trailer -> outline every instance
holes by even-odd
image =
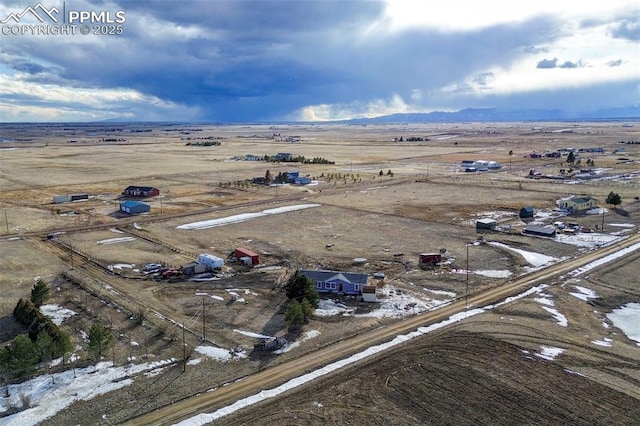
[[[213,255],[207,253],[203,253],[198,256],[197,262],[205,266],[207,270],[213,270],[222,268],[223,264],[223,259]]]

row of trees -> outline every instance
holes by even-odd
[[[73,348],[70,336],[62,330],[48,317],[43,314],[39,309],[50,297],[50,286],[39,278],[34,285],[31,291],[30,300],[20,299],[14,309],[13,314],[16,320],[27,328],[27,333],[19,334],[11,344],[0,350],[0,369],[4,372],[22,376],[28,372],[40,363],[53,360],[71,352]],[[88,335],[89,341],[86,348],[97,362],[107,352],[113,340],[113,331],[96,322],[90,329]]]

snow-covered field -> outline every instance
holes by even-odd
[[[505,244],[496,242],[487,243],[493,246],[502,248],[520,254],[531,266],[536,267],[547,265],[558,260],[557,258],[550,256],[534,252],[527,251],[519,249],[513,248]]]
[[[640,346],[640,303],[629,303],[606,315],[613,323],[616,327],[623,331],[628,338],[636,342],[637,345]]]

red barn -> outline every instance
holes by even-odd
[[[237,259],[246,258],[250,258],[252,263],[250,264],[255,265],[259,264],[259,255],[247,249],[243,248],[236,248],[235,252],[235,256]]]

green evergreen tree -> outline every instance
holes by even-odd
[[[50,295],[50,286],[41,279],[38,279],[34,285],[31,291],[31,295],[30,299],[33,304],[38,307],[45,303],[49,299]]]
[[[113,340],[113,335],[111,330],[98,323],[94,323],[89,331],[89,337],[88,350],[93,356],[96,361],[100,361],[102,355],[106,353]]]
[[[300,302],[305,298],[313,308],[317,308],[319,301],[319,296],[316,290],[313,280],[309,279],[298,270],[297,270],[286,283],[285,287],[285,291],[288,299],[294,299]]]
[[[305,323],[305,318],[302,306],[297,300],[292,300],[289,304],[286,310],[285,315],[285,322],[291,326],[299,326]]]
[[[35,343],[40,361],[43,362],[51,361],[55,357],[56,353],[54,340],[52,338],[46,331],[41,331],[38,335],[36,339]]]
[[[611,191],[608,195],[605,203],[615,206],[621,204],[621,199],[620,195]]]

